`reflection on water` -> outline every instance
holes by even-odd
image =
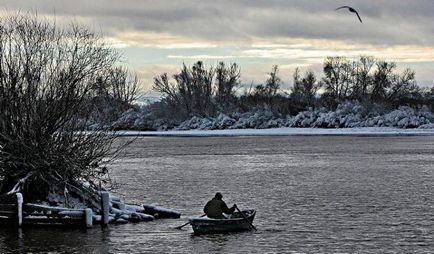
[[[134,203],[157,203],[180,210],[186,216],[202,214],[202,205],[218,191],[222,191],[228,204],[237,203],[240,208],[252,207],[258,210],[255,222],[258,232],[201,236],[194,236],[189,226],[180,231],[173,228],[183,224],[184,220],[162,220],[146,223],[112,226],[106,229],[95,227],[90,230],[48,228],[0,229],[0,251],[21,253],[43,251],[82,253],[168,253],[209,253],[240,252],[249,253],[278,252],[310,253],[353,252],[430,252],[434,247],[433,183],[434,179],[434,137],[231,137],[209,138],[153,138],[138,139],[113,166],[113,176],[120,185],[118,192]]]
[[[84,230],[76,229],[54,228],[25,228],[21,229],[11,228],[2,228],[0,231],[0,245],[1,253],[23,253],[43,251],[58,252],[81,253],[108,253],[110,248],[106,245],[108,238],[108,230],[97,228],[99,229]]]

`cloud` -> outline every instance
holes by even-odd
[[[380,59],[392,60],[402,62],[432,62],[434,58],[434,47],[408,46],[377,47],[372,47],[360,45],[359,47],[354,47],[351,49],[332,47],[317,46],[317,47],[300,48],[270,47],[250,49],[242,51],[241,56],[239,57],[260,58],[282,59],[293,60],[301,59],[306,62],[313,63],[321,62],[328,56],[334,56],[357,57],[361,55],[365,55],[374,56]]]
[[[60,18],[65,17],[75,17],[79,19],[84,19],[102,29],[104,33],[111,35],[127,30],[140,33],[149,32],[167,34],[214,42],[249,43],[252,37],[265,38],[273,38],[277,37],[294,38],[326,39],[378,45],[407,44],[430,45],[434,44],[434,24],[432,17],[432,10],[434,10],[434,0],[396,0],[392,2],[383,0],[348,1],[324,0],[230,0],[208,1],[186,0],[127,0],[123,1],[113,0],[95,0],[91,1],[79,0],[74,1],[60,0],[9,0],[1,5],[8,10],[37,10],[39,15],[55,15]],[[364,20],[364,24],[360,24],[354,15],[346,11],[334,12],[335,8],[343,3],[354,6],[359,12]]]
[[[215,59],[217,60],[230,59],[236,58],[236,56],[224,55],[225,56],[213,55],[169,55],[166,57],[170,58],[179,59],[196,59],[200,60]]]
[[[18,11],[37,11],[38,15],[53,20],[58,24],[66,24],[73,20],[100,32],[117,48],[136,48],[143,49],[141,55],[134,51],[128,55],[134,63],[134,68],[150,67],[160,71],[163,65],[179,64],[181,60],[217,60],[232,59],[249,70],[248,77],[262,78],[260,70],[266,70],[273,62],[282,65],[320,66],[324,57],[331,55],[343,55],[349,57],[356,57],[362,54],[403,63],[416,69],[419,79],[428,80],[434,71],[434,25],[432,13],[434,6],[434,0],[363,0],[226,0],[210,1],[188,0],[74,0],[4,0],[1,5],[5,10],[0,16]],[[354,14],[344,10],[337,12],[333,10],[340,5],[350,5],[358,10],[364,22],[360,24]],[[152,80],[152,72],[141,75],[146,79]]]
[[[150,48],[171,49],[210,48],[216,48],[218,45],[208,42],[195,40],[187,37],[179,36],[172,35],[167,33],[145,32],[140,33],[135,31],[122,31],[114,34],[107,39],[116,45],[119,44],[134,47]]]

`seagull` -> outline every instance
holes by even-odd
[[[356,14],[360,22],[363,23],[361,18],[358,13],[355,9],[349,6],[342,6],[334,10],[336,11],[340,9],[346,8],[351,12]]]

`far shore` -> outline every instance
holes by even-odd
[[[434,136],[434,129],[405,129],[386,127],[365,127],[361,128],[344,128],[334,129],[312,128],[282,128],[260,129],[234,129],[212,130],[187,130],[183,131],[179,130],[159,131],[120,131],[116,132],[121,136],[136,136],[179,137],[215,137],[238,136],[368,136]]]

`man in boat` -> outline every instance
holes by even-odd
[[[235,203],[230,209],[222,199],[223,197],[220,192],[217,192],[212,200],[208,201],[204,208],[204,212],[207,216],[207,217],[215,219],[223,219],[227,218],[222,214],[231,214],[235,211],[236,207]]]

